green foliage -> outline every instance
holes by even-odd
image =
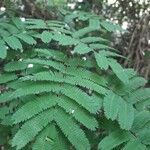
[[[25,26],[22,21],[18,18],[11,18],[13,19],[9,21],[9,23],[7,19],[4,19],[3,22],[0,23],[0,45],[1,49],[0,58],[5,59],[7,55],[7,51],[10,50],[20,50],[21,53],[23,50],[23,42],[24,42],[30,45],[36,44],[36,42],[32,36],[31,37],[31,33],[26,31]]]
[[[145,149],[150,145],[149,130],[150,126],[149,121],[149,110],[150,88],[144,88],[146,82],[142,77],[138,77],[132,69],[124,69],[117,61],[114,57],[122,57],[116,50],[110,47],[110,42],[101,35],[102,37],[94,35],[97,33],[118,30],[117,26],[107,22],[95,15],[90,13],[80,12],[72,13],[66,12],[63,23],[62,21],[35,19],[26,19],[23,23],[15,18],[5,20],[0,24],[2,52],[1,57],[4,63],[1,69],[0,78],[0,82],[4,89],[0,96],[0,118],[1,124],[13,128],[12,134],[8,136],[11,140],[11,147],[18,149],[41,149],[45,150],[50,149],[70,149],[85,150],[94,148],[103,150],[114,149],[121,149],[130,150],[136,145],[141,149]],[[76,17],[84,25],[78,29],[73,27],[70,23],[75,21]],[[93,144],[91,138],[95,138],[99,143]],[[8,53],[6,53],[6,45],[9,46]],[[104,119],[106,123],[102,123]],[[10,56],[12,52],[14,55]]]
[[[131,136],[128,132],[124,131],[122,131],[118,130],[120,131],[115,131],[110,134],[102,140],[99,144],[99,149],[105,150],[109,150],[112,149],[117,146],[121,144],[130,140]]]
[[[122,129],[124,129],[129,130],[132,126],[134,118],[134,109],[132,105],[128,103],[119,96],[111,92],[104,98],[104,108],[105,114],[108,119],[112,119],[113,120],[117,119]]]

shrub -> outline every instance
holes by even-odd
[[[137,149],[143,150],[149,147],[150,141],[150,115],[149,111],[150,93],[150,88],[144,88],[146,80],[138,76],[133,69],[124,69],[117,61],[117,57],[123,57],[118,52],[110,46],[110,41],[105,36],[106,32],[112,32],[121,28],[91,13],[76,11],[75,13],[65,12],[63,19],[59,20],[26,19],[12,18],[1,19],[0,27],[0,46],[1,50],[0,54],[2,66],[1,68],[0,83],[3,88],[0,98],[1,107],[0,114],[2,129],[7,128],[10,132],[4,131],[7,135],[2,138],[5,139],[9,137],[11,141],[4,140],[4,144],[9,143],[6,145],[18,149],[31,149],[35,150],[40,149],[62,149],[70,149],[85,150],[94,148],[103,150],[116,149],[132,150]],[[75,26],[82,21],[82,26]]]

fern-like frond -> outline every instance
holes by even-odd
[[[54,130],[51,126],[52,125],[47,125],[47,127],[45,127],[45,129],[39,133],[37,137],[35,138],[35,142],[33,143],[32,148],[34,150],[39,150],[39,148],[45,150],[52,149],[53,142],[54,144],[55,142],[56,141],[52,141],[54,140],[49,138],[51,134],[51,130],[53,129]]]
[[[48,149],[56,150],[54,149],[60,150],[64,150],[68,149],[68,143],[67,143],[65,138],[63,134],[58,130],[54,124],[55,123],[52,123],[48,125],[36,138],[32,148],[34,150],[39,150],[39,148],[43,149],[44,150],[50,150]]]
[[[42,81],[51,81],[63,83],[67,83],[73,85],[79,85],[81,86],[97,92],[100,94],[106,94],[107,90],[103,87],[89,80],[85,80],[81,81],[83,79],[80,77],[67,76],[59,73],[44,72],[40,72],[40,73],[35,74],[32,76],[27,76],[21,79],[23,80],[27,80]]]
[[[75,102],[68,98],[63,96],[62,95],[58,101],[57,100],[58,105],[64,109],[65,111],[73,116],[74,116],[75,119],[86,127],[91,130],[95,130],[98,126],[98,123],[96,119],[88,112],[81,107]]]
[[[80,128],[79,125],[75,124],[75,121],[63,111],[61,110],[60,110],[56,112],[55,116],[55,120],[57,124],[62,131],[69,140],[75,147],[78,150],[83,150],[87,149],[88,150],[90,149],[90,145],[89,142],[84,133]]]
[[[29,95],[33,94],[37,94],[45,92],[55,92],[57,94],[61,93],[76,101],[79,104],[90,112],[92,113],[96,113],[99,109],[101,107],[101,103],[97,97],[97,99],[92,97],[91,97],[84,92],[79,89],[79,88],[67,85],[59,85],[52,83],[51,84],[49,83],[41,82],[43,83],[38,83],[30,82],[32,83],[27,83],[26,86],[22,87],[11,93],[7,93],[0,96],[0,101],[3,102],[12,101],[10,100],[18,98],[20,97]]]
[[[52,67],[57,70],[58,70],[63,73],[65,74],[81,77],[84,79],[93,80],[91,81],[95,82],[100,85],[106,85],[107,82],[105,78],[103,77],[101,77],[95,73],[92,72],[82,68],[77,67],[79,66],[73,67],[67,67],[62,64],[62,63],[54,61],[41,59],[28,59],[24,61],[27,62],[29,64],[36,64],[48,66]]]
[[[21,149],[23,147],[35,138],[36,135],[51,122],[54,118],[53,109],[49,110],[43,112],[35,117],[35,118],[28,121],[24,123],[19,131],[17,132],[12,141],[12,147],[17,146],[17,149]]]
[[[0,23],[0,57],[3,63],[0,75],[0,84],[2,84],[2,88],[0,96],[0,120],[2,125],[7,126],[15,126],[12,130],[12,146],[16,149],[31,149],[36,150],[40,149],[47,150],[51,149],[62,150],[70,149],[85,150],[89,150],[95,148],[102,150],[120,149],[129,150],[137,148],[143,150],[149,147],[150,143],[150,119],[149,115],[150,97],[150,88],[144,88],[146,80],[136,75],[137,73],[132,69],[125,69],[115,60],[115,56],[125,58],[119,54],[118,51],[111,47],[109,41],[103,37],[104,33],[108,31],[110,32],[120,30],[119,26],[113,24],[94,14],[80,11],[71,12],[63,10],[61,18],[63,20],[63,15],[66,15],[64,21],[34,19],[26,19],[23,21],[17,18],[7,19],[3,18]]]
[[[13,114],[12,119],[12,121],[13,119],[15,124],[16,124],[27,120],[31,118],[45,110],[49,108],[51,108],[51,107],[56,105],[56,102],[57,96],[55,96],[51,94],[46,94],[48,95],[41,96],[32,101],[29,101],[29,102],[25,104]]]

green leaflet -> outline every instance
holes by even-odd
[[[34,59],[30,59],[24,60],[24,61],[29,64],[36,64],[40,65],[44,66],[42,65],[49,66],[55,68],[55,69],[60,71],[64,73],[65,73],[66,67],[61,63],[50,60],[39,59],[33,58]]]
[[[103,139],[102,138],[102,142],[101,140],[98,147],[100,150],[110,150],[116,147],[125,142],[129,141],[131,137],[129,132],[118,130],[119,131],[115,131],[111,133]]]
[[[47,27],[46,26],[46,22],[45,24],[44,20],[38,19],[26,19],[25,23],[26,27],[26,28],[31,29],[46,29]]]
[[[6,59],[7,53],[7,49],[5,44],[6,43],[1,40],[0,43],[0,58],[4,59],[5,57]]]
[[[22,51],[23,51],[23,48],[21,42],[18,40],[19,39],[13,36],[9,36],[11,37],[4,38],[5,41],[8,45],[9,46],[13,49],[17,50],[18,49]]]
[[[9,114],[9,109],[6,105],[5,107],[0,108],[0,119],[4,119],[5,117],[5,115]]]
[[[129,78],[131,78],[138,75],[137,74],[137,73],[134,69],[130,68],[125,68],[124,70],[126,74],[127,74]]]
[[[99,23],[102,25],[100,26],[104,27],[107,31],[112,32],[116,31],[117,30],[121,30],[119,31],[123,30],[120,26],[107,21],[103,21]]]
[[[28,142],[32,141],[35,136],[45,127],[49,124],[48,123],[52,121],[53,120],[55,120],[57,124],[62,131],[72,144],[78,149],[85,149],[85,148],[89,149],[90,146],[88,141],[84,133],[80,128],[79,126],[75,124],[75,121],[68,116],[64,111],[51,109],[52,110],[48,110],[42,113],[33,119],[26,122],[16,134],[12,142],[13,146],[17,146],[17,149],[19,149],[26,145]],[[20,138],[23,140],[20,140],[18,139]],[[18,140],[20,141],[18,143],[17,140]],[[46,122],[45,120],[46,118]],[[48,140],[48,137],[47,138]]]
[[[127,83],[129,82],[129,79],[127,75],[124,71],[124,70],[120,64],[118,63],[117,62],[117,61],[113,59],[109,59],[110,63],[109,64],[112,70],[121,81],[126,84]]]
[[[17,37],[26,43],[30,45],[32,45],[36,44],[36,40],[35,42],[34,38],[27,34],[22,33],[15,36],[17,36]]]
[[[59,28],[61,27],[50,27],[51,30],[56,31],[60,33],[71,35],[72,35],[72,32],[68,30],[63,27]]]
[[[134,93],[135,90],[139,88],[144,86],[147,82],[144,78],[140,77],[131,77],[133,78],[129,79],[129,83],[125,84],[123,84],[116,89],[117,91],[118,92],[123,95],[125,95],[129,94],[130,96],[130,93]],[[130,103],[132,103],[132,99],[128,98],[128,97],[127,95],[126,100]]]
[[[85,54],[93,50],[85,44],[84,43],[80,43],[74,48],[74,52],[77,53],[81,54]]]
[[[1,37],[6,37],[10,36],[10,33],[7,31],[3,29],[0,29],[0,37],[3,38]]]
[[[5,65],[4,68],[5,71],[10,72],[19,70],[23,70],[27,68],[28,64],[27,66],[27,63],[20,61],[14,61],[12,62],[11,62]]]
[[[139,130],[145,126],[147,122],[148,123],[150,120],[150,112],[148,111],[142,111],[138,113],[135,117],[133,125],[133,130],[137,131],[138,130]]]
[[[95,50],[104,50],[102,49],[111,50],[116,50],[108,46],[107,45],[94,43],[95,44],[90,44],[89,47]]]
[[[122,99],[120,102],[118,117],[118,120],[121,128],[124,129],[128,130],[131,129],[134,119],[134,110],[133,106]]]
[[[121,56],[115,53],[102,50],[103,51],[101,51],[98,53],[95,52],[94,55],[95,53],[95,58],[98,66],[102,69],[107,70],[109,66],[110,66],[112,70],[121,81],[126,84],[129,82],[129,78],[122,67],[118,62],[117,64],[117,61],[111,58],[108,57],[112,56],[110,57],[114,56],[118,56],[121,57]]]
[[[61,27],[59,28],[64,27],[64,23],[59,21],[55,21],[49,20],[51,21],[45,21],[41,19],[26,19],[26,21],[24,22],[26,26],[27,29],[51,29],[51,27]]]
[[[95,53],[95,58],[98,66],[102,69],[107,70],[109,66],[109,61],[106,56],[100,53],[101,52],[97,53],[95,51],[94,55]]]
[[[132,93],[129,94],[129,99],[132,104],[134,104],[138,102],[142,102],[142,101],[150,98],[150,88],[140,88],[138,89]]]
[[[108,43],[110,42],[106,39],[99,37],[84,37],[86,38],[82,38],[81,41],[81,42],[86,43],[90,43],[101,42],[99,43],[103,42],[101,43],[105,42]]]
[[[140,111],[147,110],[149,110],[150,103],[150,99],[146,99],[138,103],[136,103],[136,109]]]
[[[67,56],[63,53],[57,50],[47,49],[42,49],[38,48],[33,50],[38,53],[38,56],[45,57],[49,57],[55,59],[55,60],[64,61],[64,60],[66,57]]]
[[[144,129],[139,132],[137,133],[139,134],[137,134],[141,142],[146,145],[150,145],[150,129],[149,131],[150,127],[150,123],[148,127]]]
[[[10,92],[4,92],[4,93],[0,95],[0,103],[4,103],[5,102],[10,101],[11,97],[10,99],[11,95],[12,92],[8,91]]]
[[[11,20],[16,27],[20,30],[22,31],[26,31],[25,28],[24,23],[20,20],[22,19],[15,17],[17,18],[14,18]]]
[[[93,31],[99,30],[100,26],[100,22],[98,18],[90,18],[89,21],[89,26],[81,29],[77,31],[76,30],[73,34],[73,37],[78,38],[83,36]]]
[[[3,22],[4,23],[0,23],[0,26],[5,29],[9,31],[11,34],[15,34],[19,32],[19,30],[13,25],[9,23]]]
[[[117,119],[119,123],[121,128],[124,129],[128,130],[131,129],[133,123],[134,117],[134,109],[132,105],[128,103],[119,96],[115,94],[112,92],[108,92],[108,95],[104,98],[104,102],[103,105],[105,114],[107,118],[113,120]]]
[[[104,112],[105,114],[108,119],[115,120],[117,118],[119,111],[120,104],[121,98],[117,95],[112,92],[109,92],[107,96],[106,95],[103,102]]]
[[[83,107],[91,113],[96,113],[100,108],[101,107],[101,103],[99,99],[97,98],[91,97],[86,94],[79,89],[71,86],[65,85],[63,89],[62,88],[62,93],[74,100]]]
[[[17,75],[16,75],[13,73],[7,73],[3,74],[0,74],[0,84],[4,83],[17,79]]]
[[[65,35],[60,33],[54,32],[52,35],[52,39],[59,42],[59,44],[64,46],[71,45],[69,46],[74,45],[75,45],[79,43],[79,40],[71,37],[72,36]]]
[[[77,30],[77,31],[73,33],[73,37],[76,38],[82,37],[87,34],[93,31],[95,31],[95,29],[90,27],[87,27],[83,28],[79,30]]]
[[[100,22],[99,18],[94,17],[96,18],[90,18],[89,21],[89,27],[94,28],[92,29],[99,30],[100,28]]]
[[[135,140],[133,141],[131,141],[127,143],[123,149],[124,150],[146,150],[146,146],[141,143],[139,142],[141,141]]]
[[[49,43],[52,39],[52,34],[51,33],[47,31],[43,31],[41,35],[41,40],[45,43]]]

